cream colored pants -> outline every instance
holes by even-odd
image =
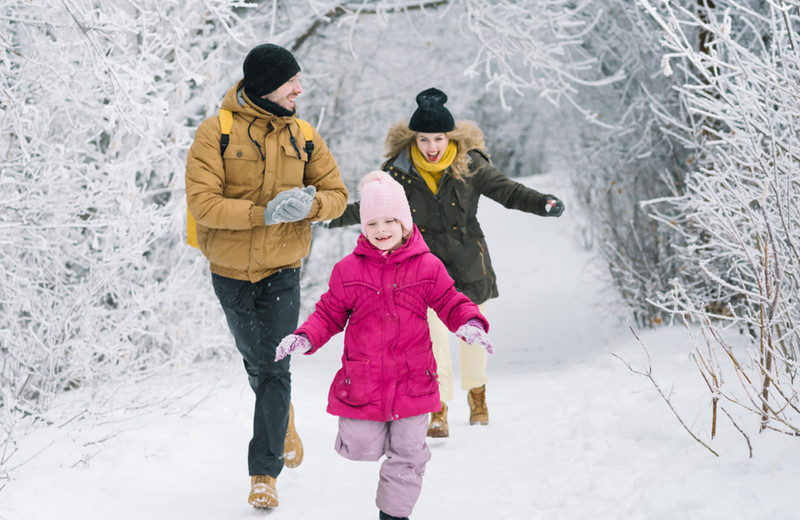
[[[428,320],[432,342],[433,353],[437,364],[439,392],[441,401],[451,401],[454,397],[454,392],[452,378],[452,369],[449,345],[449,336],[450,332],[433,310],[428,308]],[[469,345],[459,339],[460,353],[461,389],[466,390],[482,386],[488,381],[487,370],[487,364],[488,354],[483,347],[476,345]],[[486,301],[478,306],[481,313],[485,315]]]

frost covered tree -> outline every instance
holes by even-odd
[[[582,26],[578,47],[570,47],[570,63],[585,65],[583,70],[564,75],[564,88],[552,100],[572,105],[576,110],[563,112],[563,124],[574,137],[571,159],[574,184],[593,225],[591,237],[608,265],[616,287],[639,325],[650,326],[674,317],[705,326],[706,346],[696,348],[698,364],[711,389],[713,402],[734,402],[759,417],[761,426],[797,434],[798,265],[798,84],[798,2],[794,0],[676,0],[627,2],[608,0],[572,4],[571,27]],[[500,3],[495,17],[487,15],[486,35],[523,35],[539,23],[523,15],[524,0]],[[523,45],[493,45],[499,70],[518,70],[528,52]],[[751,339],[747,351],[735,351],[717,329],[728,322]],[[534,75],[510,74],[502,79],[518,88],[537,88]],[[723,377],[723,367],[736,373],[734,378]]]
[[[549,121],[546,132],[554,134],[560,145],[548,161],[568,165],[579,202],[571,211],[584,212],[591,227],[586,232],[586,240],[606,262],[621,303],[627,305],[639,325],[659,324],[666,313],[648,300],[649,296],[666,287],[679,270],[670,247],[672,237],[668,227],[651,218],[651,209],[639,203],[672,194],[681,184],[689,154],[680,142],[663,123],[660,113],[679,114],[681,107],[675,86],[682,82],[679,73],[667,78],[660,74],[661,45],[658,25],[639,4],[622,0],[572,2],[516,0],[498,3],[468,2],[473,13],[474,30],[485,44],[471,71],[480,67],[511,103],[518,101],[513,94],[536,95],[548,100],[553,108],[541,111]],[[537,8],[543,9],[547,16],[530,15]],[[527,113],[514,105],[514,115]]]
[[[580,88],[576,96],[583,109],[577,116],[588,115],[586,122],[571,121],[577,137],[571,150],[574,164],[573,181],[582,207],[590,218],[592,243],[605,261],[620,299],[629,308],[633,318],[641,327],[661,324],[665,313],[649,300],[650,296],[664,289],[681,271],[671,248],[674,238],[669,228],[652,218],[652,210],[641,202],[669,195],[681,189],[689,155],[683,144],[663,122],[662,113],[681,118],[682,108],[675,87],[684,80],[680,73],[667,77],[660,73],[661,46],[657,23],[637,3],[609,0],[598,13],[598,18],[584,44],[590,54],[597,57],[597,74],[608,77],[623,76],[617,82],[598,88]]]
[[[673,129],[693,158],[682,189],[668,198],[652,202],[658,219],[677,233],[674,251],[683,273],[654,301],[687,324],[700,325],[706,340],[695,340],[697,364],[711,391],[714,413],[718,403],[734,405],[760,418],[760,429],[769,428],[795,435],[800,434],[800,410],[797,361],[800,354],[800,200],[800,58],[798,36],[800,28],[800,2],[783,0],[771,2],[727,0],[704,1],[700,10],[686,8],[678,3],[641,1],[651,17],[661,26],[664,45],[664,73],[681,70],[686,79],[679,88],[682,113],[663,114],[663,123]],[[743,333],[748,340],[744,348],[736,348],[722,331],[726,327]]]
[[[186,363],[212,354],[219,346],[219,316],[197,296],[197,282],[202,276],[201,266],[180,243],[181,191],[185,152],[191,140],[190,118],[210,105],[204,90],[226,66],[230,48],[247,42],[230,1],[207,1],[201,9],[176,1],[86,2],[80,0],[29,2],[5,0],[0,19],[0,108],[2,161],[0,165],[0,225],[4,236],[0,250],[0,406],[6,435],[22,416],[45,419],[49,402],[60,392],[126,376],[145,377],[169,363]]]

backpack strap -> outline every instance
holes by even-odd
[[[302,133],[305,140],[305,145],[304,150],[306,151],[309,161],[310,161],[312,153],[314,149],[313,136],[313,129],[310,123],[302,119],[296,118],[296,121]]]
[[[231,111],[220,107],[219,112],[219,117],[221,136],[220,144],[221,150],[221,155],[223,155],[230,141],[230,134],[232,130],[233,122],[233,116]],[[313,128],[310,123],[302,119],[296,118],[297,123],[305,140],[305,144],[304,149],[310,159],[314,149],[313,136]]]
[[[218,113],[219,117],[221,135],[220,146],[221,147],[220,154],[224,155],[226,149],[229,143],[233,124],[233,116],[231,111],[226,109],[220,108]]]

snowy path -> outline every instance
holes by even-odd
[[[492,421],[488,427],[469,427],[465,393],[460,391],[451,405],[451,438],[430,440],[433,456],[413,519],[617,519],[632,520],[800,518],[793,493],[800,479],[800,456],[797,441],[772,434],[753,438],[757,459],[748,460],[744,439],[725,422],[713,447],[724,456],[718,460],[689,438],[646,380],[633,374],[607,351],[614,351],[641,367],[642,349],[627,330],[603,314],[605,288],[583,252],[570,237],[575,225],[568,210],[577,203],[566,195],[567,213],[560,219],[545,219],[505,210],[489,200],[482,201],[481,218],[499,278],[501,297],[490,302],[488,312],[497,353],[490,361],[490,381],[486,392]],[[8,465],[21,465],[0,495],[0,520],[188,519],[377,519],[374,498],[378,463],[354,463],[340,458],[332,449],[337,420],[324,412],[328,386],[339,362],[341,335],[315,356],[293,360],[293,393],[298,429],[305,443],[305,463],[295,470],[284,470],[278,482],[281,506],[264,514],[247,506],[246,446],[249,437],[252,397],[239,362],[207,364],[179,380],[147,381],[176,392],[164,405],[136,410],[126,409],[126,395],[147,393],[147,387],[123,389],[115,400],[120,410],[111,418],[68,422],[36,431],[22,442]],[[701,433],[708,429],[707,398],[697,390],[701,382],[686,353],[687,336],[679,328],[640,333],[653,357],[656,377],[674,388],[673,398],[686,419]],[[524,181],[541,191],[565,194],[563,181],[550,175]],[[75,407],[80,394],[61,406]],[[193,387],[185,396],[177,389]]]

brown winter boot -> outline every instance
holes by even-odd
[[[251,477],[251,489],[247,503],[256,508],[273,508],[278,506],[278,497],[276,487],[276,478],[266,475],[256,475]]]
[[[302,441],[296,431],[294,421],[294,413],[293,406],[290,402],[289,416],[289,420],[285,439],[284,456],[284,463],[287,468],[296,468],[302,463],[304,454]]]
[[[430,423],[427,432],[427,437],[441,438],[449,436],[449,431],[447,419],[447,407],[446,403],[442,401],[440,411],[432,413]]]
[[[485,399],[485,384],[483,386],[469,390],[467,397],[470,410],[470,424],[473,425],[479,424],[483,425],[487,425],[489,421],[488,411]]]

